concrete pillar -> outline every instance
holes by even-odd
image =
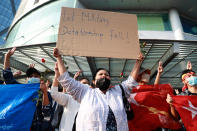
[[[179,15],[177,10],[175,9],[171,9],[169,12],[169,18],[171,23],[172,29],[174,33],[175,40],[184,40],[183,30]]]

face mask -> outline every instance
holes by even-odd
[[[141,80],[142,81],[148,83],[150,79],[150,75],[148,74],[143,74]]]
[[[111,81],[109,79],[105,78],[102,78],[98,80],[97,79],[96,86],[98,88],[102,91],[104,91],[108,89],[110,85]]]
[[[37,78],[33,77],[29,79],[28,80],[28,84],[39,83],[40,83],[40,78]]]
[[[192,76],[188,78],[187,77],[188,84],[191,86],[197,86],[197,77],[196,76]]]

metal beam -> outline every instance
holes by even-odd
[[[21,62],[16,60],[12,57],[10,57],[10,67],[14,68],[23,72],[27,72],[26,71],[29,66]],[[5,60],[4,55],[2,55],[2,59],[1,57],[0,63],[4,64],[4,58]]]
[[[144,62],[149,53],[153,47],[153,44],[151,44],[151,46],[147,52],[144,58],[144,60],[143,60],[141,65],[143,65]]]
[[[125,60],[121,74],[122,72],[123,74],[123,78],[124,76],[124,71],[126,66],[127,60],[126,58]]]
[[[42,47],[44,46],[40,46],[40,48],[52,59],[55,63],[56,61],[56,59],[47,51]]]
[[[74,55],[73,58],[76,64],[80,71],[81,70],[83,69],[80,68],[80,67]],[[81,75],[82,73],[82,76],[84,76],[83,71],[82,71]]]
[[[92,57],[86,57],[91,71],[93,76],[93,74],[95,74],[97,69],[94,58]]]
[[[41,65],[47,69],[49,69],[51,72],[51,69],[45,65],[34,58],[26,53],[19,49],[18,50],[19,52],[33,60]]]
[[[163,55],[157,63],[156,61],[156,64],[152,67],[151,72],[151,81],[153,77],[157,74],[157,70],[158,64],[159,61],[162,61],[163,65],[162,63],[163,68],[174,58],[178,55],[180,51],[180,47],[179,43],[175,43],[169,48],[170,49],[166,51],[164,55]]]
[[[175,64],[169,69],[165,72],[164,71],[163,75],[170,71],[172,69],[181,62],[183,61],[190,55],[195,51],[197,50],[196,48],[195,50],[193,50],[179,61]]]

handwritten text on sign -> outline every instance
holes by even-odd
[[[72,8],[68,8],[64,7],[62,10],[59,30],[57,46],[60,51],[65,55],[84,56],[104,57],[121,58],[136,59],[139,54],[140,50],[139,45],[137,27],[137,19],[135,15],[118,13],[101,11],[82,9]]]

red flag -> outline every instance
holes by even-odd
[[[181,127],[179,123],[175,121],[174,120],[170,115],[169,111],[170,107],[166,100],[167,93],[172,94],[173,90],[169,84],[161,84],[159,85],[147,85],[139,86],[132,91],[133,92],[130,97],[129,100],[131,102],[131,106],[134,112],[134,117],[131,121],[127,122],[129,123],[129,130],[131,131],[135,130],[136,131],[145,131],[143,130],[150,131],[160,127],[172,129],[178,129]]]
[[[173,104],[178,112],[184,125],[187,130],[188,131],[196,131],[197,129],[197,96],[173,96]]]

